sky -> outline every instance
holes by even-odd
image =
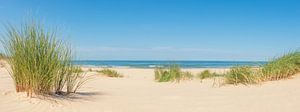
[[[265,61],[300,48],[300,0],[96,0],[47,0],[0,0],[0,23],[5,24],[9,23],[18,25],[24,21],[28,15],[42,21],[47,27],[60,27],[61,38],[71,43],[77,59],[82,60],[222,60]],[[1,25],[0,34],[6,31]]]

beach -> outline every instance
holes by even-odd
[[[53,0],[3,0],[0,4],[0,58],[0,112],[300,112],[300,20],[300,0],[287,1],[283,0],[270,1],[258,0],[241,0],[237,1],[217,0],[103,0],[88,1],[80,0],[75,1]]]
[[[182,81],[180,83],[168,82],[159,83],[154,80],[154,69],[128,68],[112,68],[125,76],[122,78],[113,78],[102,76],[95,72],[87,72],[87,75],[92,78],[75,94],[73,94],[66,98],[64,97],[38,97],[28,98],[25,93],[16,93],[13,81],[5,68],[1,67],[0,70],[0,100],[0,111],[3,112],[85,112],[286,112],[300,112],[300,91],[299,86],[300,78],[298,74],[289,79],[284,80],[263,82],[261,85],[225,85],[221,86],[213,84],[219,80],[217,79],[206,79],[202,82],[197,79]],[[189,71],[194,74],[207,69],[197,68],[183,69],[183,71]],[[222,73],[229,70],[228,69],[220,68],[209,68],[209,70]],[[89,67],[84,67],[83,70],[88,71]],[[94,69],[102,69],[100,68],[91,68]]]

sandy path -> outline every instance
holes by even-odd
[[[292,112],[300,112],[300,77],[295,77],[292,79],[269,82],[259,86],[236,86],[212,87],[213,80],[206,80],[202,83],[198,80],[186,81],[179,84],[173,83],[158,83],[153,81],[153,76],[154,74],[152,69],[116,69],[125,75],[125,78],[110,78],[98,76],[96,73],[89,73],[89,75],[95,75],[93,79],[89,82],[80,90],[78,94],[71,98],[65,99],[60,98],[55,101],[49,100],[42,100],[35,98],[27,99],[23,93],[15,93],[12,81],[9,77],[8,73],[2,68],[0,68],[0,100],[0,112],[11,112],[15,111],[24,112],[54,112],[85,112],[83,111],[92,112],[203,112],[242,112],[281,112],[285,111]],[[202,69],[187,69],[194,73],[204,70]],[[219,71],[221,69],[213,69]]]

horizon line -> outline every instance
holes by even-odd
[[[218,62],[227,61],[231,61],[235,62],[233,61],[246,62],[268,62],[268,60],[189,60],[191,59],[183,60],[159,60],[145,59],[141,60],[143,59],[132,60],[134,59],[100,59],[102,60],[98,59],[79,59],[75,60],[71,60],[74,61],[220,61]]]

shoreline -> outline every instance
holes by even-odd
[[[171,62],[167,61],[149,61],[145,60],[145,61],[134,60],[128,61],[110,60],[106,61],[98,60],[93,60],[91,61],[73,61],[74,64],[78,66],[88,67],[92,67],[111,68],[140,68],[145,69],[154,68],[158,68],[163,67],[161,68],[167,67],[170,65],[177,65],[181,67],[179,68],[188,68],[186,69],[192,68],[196,68],[194,69],[201,68],[230,68],[236,66],[245,66],[258,67],[263,65],[268,62],[264,61],[175,61]]]
[[[84,66],[81,65],[77,67],[84,68],[93,68],[106,69],[104,68],[111,69],[157,69],[155,67],[151,68],[137,67],[108,67],[94,66]],[[201,68],[193,67],[189,68],[179,67],[182,69],[229,69],[232,67],[213,67]]]
[[[130,72],[133,72],[134,75],[136,71],[142,71],[142,72],[144,71],[151,72],[151,73],[154,77],[154,72],[155,68],[111,68],[95,67],[80,67],[83,71],[88,72],[89,72],[89,70],[95,71],[104,69],[108,69],[115,70],[119,72],[125,72],[126,74],[130,74]],[[224,73],[230,70],[230,68],[181,68],[182,71],[186,71],[190,72],[194,75],[195,75],[202,72],[203,71],[208,70],[212,72],[219,73]],[[148,74],[150,74],[149,72]]]

